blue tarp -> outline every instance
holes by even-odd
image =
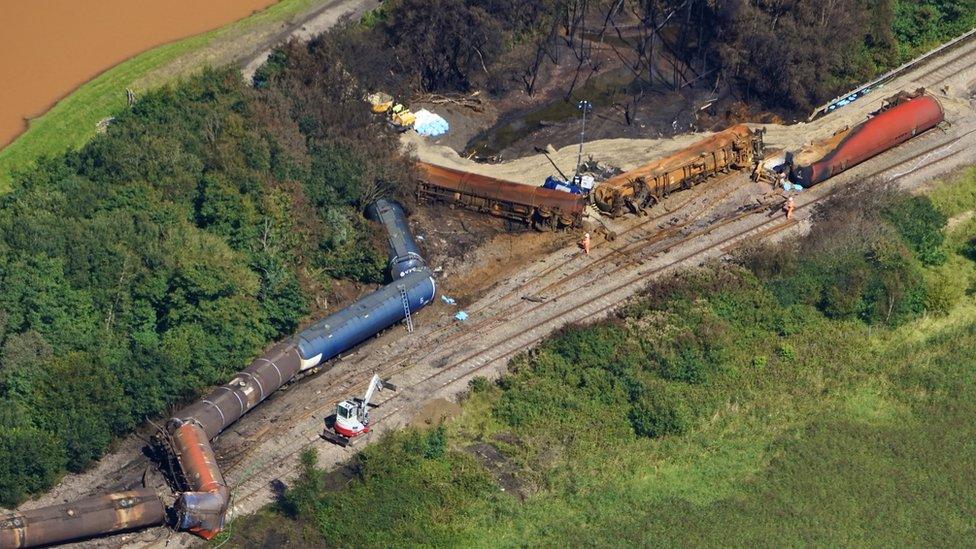
[[[580,186],[570,182],[567,182],[550,175],[542,186],[544,188],[566,192],[573,194],[585,194],[585,192]]]
[[[418,134],[427,137],[436,137],[444,134],[449,131],[449,124],[444,118],[425,109],[422,109],[415,114],[416,118],[414,128]]]

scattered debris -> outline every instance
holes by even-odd
[[[454,316],[455,319],[462,322],[466,321],[468,318],[468,314],[464,311],[458,311]]]
[[[105,134],[109,126],[115,121],[115,117],[109,117],[101,119],[96,125],[96,133],[101,134]]]
[[[449,305],[456,305],[456,300],[447,296],[447,295],[442,294],[441,296],[441,300],[445,303]]]

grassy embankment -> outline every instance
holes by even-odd
[[[654,286],[619,319],[564,331],[512,365],[512,372],[498,384],[474,383],[461,417],[438,430],[399,433],[367,449],[351,469],[351,479],[321,473],[310,462],[283,502],[231,526],[230,545],[273,540],[299,544],[477,546],[572,545],[762,545],[964,545],[976,535],[976,486],[971,473],[976,463],[976,309],[976,220],[965,215],[976,207],[976,168],[929,194],[938,214],[923,200],[888,208],[890,223],[873,220],[845,233],[837,227],[857,223],[857,205],[802,243],[802,254],[774,249],[736,269],[712,268]],[[947,219],[954,220],[944,232],[932,231]]]
[[[11,182],[10,172],[30,164],[43,155],[56,155],[68,149],[76,149],[88,142],[95,133],[95,126],[98,121],[125,107],[125,87],[143,91],[139,84],[145,82],[148,88],[160,85],[165,81],[154,77],[155,72],[168,68],[183,57],[193,56],[193,61],[161,75],[167,80],[192,74],[208,63],[205,55],[195,55],[217,45],[232,41],[274,25],[310,8],[322,0],[280,0],[275,4],[242,20],[221,28],[151,49],[105,71],[61,100],[45,114],[32,121],[28,130],[0,152],[0,193],[8,190]],[[227,63],[230,58],[218,62]]]

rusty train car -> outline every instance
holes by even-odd
[[[804,187],[812,186],[838,174],[937,126],[944,121],[945,115],[941,103],[921,89],[912,94],[902,93],[889,99],[881,111],[859,125],[837,134],[829,140],[830,151],[820,159],[805,166],[794,167],[791,173],[791,180]]]
[[[74,502],[0,516],[0,549],[42,546],[78,540],[98,535],[123,532],[163,524],[167,518],[164,504],[154,490],[143,488],[91,497]]]
[[[670,156],[656,160],[639,168],[621,174],[599,184],[593,191],[593,201],[598,208],[612,217],[620,216],[628,211],[636,213],[676,191],[692,187],[715,175],[735,170],[750,169],[764,157],[763,130],[754,131],[744,125],[740,124],[706,138]]]
[[[417,162],[421,177],[416,190],[419,199],[459,206],[532,226],[541,230],[556,228],[581,226],[587,201],[584,196],[561,191],[521,184],[426,163]]]

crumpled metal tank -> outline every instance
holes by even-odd
[[[178,529],[189,531],[205,539],[211,539],[222,530],[229,501],[229,492],[221,473],[207,435],[199,426],[193,423],[185,423],[173,429],[172,446],[191,491],[181,493],[175,505]]]
[[[944,111],[938,100],[928,95],[920,95],[889,108],[851,129],[835,148],[819,160],[807,166],[796,168],[793,173],[792,180],[803,187],[808,187],[823,181],[900,144],[940,124],[945,118]]]

